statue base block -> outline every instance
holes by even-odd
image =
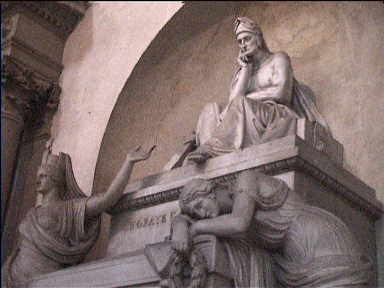
[[[160,253],[162,257],[152,260],[144,250],[140,250],[109,259],[91,262],[34,278],[28,287],[32,288],[45,287],[146,287],[170,287],[166,279],[161,281],[157,270],[164,265],[160,265],[170,257],[170,249],[167,249],[168,243],[161,242],[156,244],[165,248]],[[209,235],[201,235],[194,240],[194,246],[199,249],[208,261],[208,275],[205,288],[226,287],[233,287],[233,276],[230,267],[228,267],[228,256],[219,240],[215,236]],[[153,263],[154,261],[159,263]]]

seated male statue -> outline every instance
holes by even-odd
[[[303,288],[324,287],[369,287],[369,281],[373,277],[371,261],[363,252],[354,236],[343,222],[334,215],[322,209],[306,204],[296,192],[292,190],[281,180],[253,171],[245,171],[240,173],[234,188],[228,189],[204,179],[194,179],[184,186],[179,198],[181,213],[172,222],[174,249],[182,253],[189,251],[192,236],[203,234],[214,234],[225,243],[232,267],[236,287],[259,287],[250,282],[255,271],[249,268],[259,265],[258,273],[264,274],[271,273],[271,268],[261,267],[257,257],[252,257],[252,248],[261,247],[270,253],[273,260],[273,276],[280,286],[268,285],[264,287],[299,287]]]
[[[317,110],[314,102],[313,95],[309,88],[298,83],[294,77],[289,55],[284,52],[273,53],[268,49],[261,30],[256,24],[246,17],[239,17],[235,23],[235,34],[240,50],[237,60],[240,67],[236,72],[232,81],[228,104],[223,111],[219,111],[217,103],[210,103],[204,108],[197,123],[195,140],[197,148],[187,156],[187,162],[203,163],[209,158],[232,152],[250,146],[264,143],[282,137],[296,133],[296,118],[306,118],[310,121],[319,123],[329,132],[327,124]]]
[[[86,196],[77,185],[73,172],[70,156],[64,153],[57,156],[51,154],[51,141],[49,141],[43,156],[42,162],[37,175],[37,192],[43,196],[42,204],[31,209],[18,227],[18,243],[5,264],[5,277],[6,287],[13,288],[27,287],[30,279],[35,276],[56,271],[63,268],[80,263],[95,243],[99,235],[100,217],[103,212],[115,205],[122,195],[130,177],[134,164],[150,157],[153,147],[148,152],[142,151],[139,147],[135,150],[128,153],[120,170],[105,194]]]

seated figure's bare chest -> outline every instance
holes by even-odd
[[[252,86],[249,88],[260,89],[261,89],[269,87],[269,86],[273,85],[274,81],[274,77],[276,76],[276,73],[273,61],[273,57],[272,57],[258,67],[259,68],[255,67],[253,74],[253,76],[250,81]]]

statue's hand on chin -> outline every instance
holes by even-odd
[[[242,67],[249,67],[247,66],[251,65],[251,59],[247,54],[245,51],[240,50],[239,55],[237,59],[238,64]]]

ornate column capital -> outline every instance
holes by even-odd
[[[3,76],[2,83],[6,88],[8,84],[18,87],[16,88],[22,92],[20,93],[5,93],[5,100],[9,101],[18,109],[20,114],[26,120],[32,121],[35,125],[38,119],[42,118],[43,114],[49,110],[55,111],[59,105],[61,89],[57,81],[46,78],[29,67],[21,63],[14,58],[9,56],[4,56],[2,69],[3,71]]]
[[[2,70],[2,86],[6,87],[4,101],[6,101],[4,115],[5,111],[25,120],[34,127],[47,120],[45,116],[46,112],[56,110],[59,104],[60,88],[58,83],[60,75],[63,69],[62,59],[65,41],[84,15],[89,5],[87,1],[74,2],[70,1],[38,1],[34,2],[26,1],[2,1],[3,31],[4,38],[2,42],[3,59]]]

